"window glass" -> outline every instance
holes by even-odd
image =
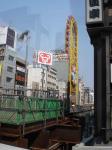
[[[6,77],[6,81],[9,82],[11,82],[12,78],[8,77]]]
[[[14,60],[14,57],[10,55],[9,56],[9,60],[12,61]]]
[[[8,72],[13,72],[13,67],[8,66],[7,69]]]

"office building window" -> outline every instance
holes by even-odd
[[[4,60],[4,56],[0,56],[0,61],[3,61]]]
[[[14,60],[14,57],[10,55],[9,56],[9,60],[12,61]]]
[[[90,6],[90,7],[99,6],[99,0],[89,0]]]
[[[13,72],[13,67],[8,66],[7,69],[8,72]]]
[[[15,37],[15,33],[12,29],[8,28],[7,39],[6,44],[12,47],[13,49],[14,47],[14,43]]]
[[[100,13],[99,9],[94,9],[89,12],[90,18],[94,18],[93,19],[98,17],[99,18]]]
[[[6,77],[6,81],[9,82],[11,82],[12,78],[8,77]]]

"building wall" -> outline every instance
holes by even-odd
[[[1,66],[2,64],[1,78],[0,87],[2,87],[3,89],[7,89],[11,88],[9,89],[14,89],[15,79],[15,67],[16,59],[15,61],[16,52],[11,50],[9,47],[5,46],[4,47],[4,54],[1,56],[4,56],[4,59],[0,61]]]
[[[14,29],[7,26],[0,26],[0,38],[1,36],[0,41],[0,45],[7,45],[8,48],[6,49],[10,49],[9,48],[14,51],[16,50],[16,40],[17,34],[15,30]]]
[[[55,61],[53,62],[53,66],[57,71],[57,76],[58,80],[63,80],[67,82],[68,80],[68,74],[69,70],[68,72],[68,66],[69,68],[67,60],[61,60],[59,61]]]
[[[42,68],[33,68],[32,64],[31,66],[30,64],[28,67],[28,80],[27,87],[28,89],[32,89],[34,81],[35,82],[39,84],[39,86],[38,90],[41,90],[42,88],[42,75],[43,71]],[[44,75],[43,82],[43,88],[45,91],[45,84],[46,80],[45,82],[46,77]]]
[[[84,103],[84,84],[83,80],[79,79],[79,105],[83,105]]]
[[[48,68],[47,69],[47,73],[46,71],[47,75],[47,80],[46,78],[47,82],[47,86],[46,84],[48,90],[49,89],[56,90],[57,84],[57,72],[54,68],[50,67]]]
[[[56,70],[51,67],[45,67],[47,66],[41,67],[35,67],[34,69],[33,65],[29,65],[28,68],[28,77],[27,88],[29,89],[44,90],[44,91],[51,90],[56,90],[57,84],[57,74]],[[29,93],[31,93],[30,91]]]
[[[24,90],[25,88],[25,78],[26,64],[24,59],[16,56],[16,67],[15,80],[15,89],[18,90]]]
[[[15,76],[16,62],[16,58],[15,60],[16,54],[16,32],[12,29],[7,26],[3,27],[4,26],[0,26],[0,67],[1,65],[0,74],[1,72],[0,77],[0,87],[3,89],[14,89],[15,80]],[[2,54],[1,49],[4,49],[4,51]]]
[[[92,103],[93,105],[94,101],[94,91],[89,88],[90,87],[85,87],[84,90],[84,103],[87,104],[91,104]]]
[[[61,100],[62,98],[62,100],[67,97],[67,83],[64,81],[58,81],[57,84],[59,92],[59,96]]]

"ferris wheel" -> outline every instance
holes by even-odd
[[[70,92],[69,90],[70,95],[70,99],[72,103],[76,105],[77,103],[78,105],[78,31],[77,24],[73,16],[69,16],[71,17],[68,17],[66,25],[65,41],[65,50],[67,54],[68,58],[69,68],[68,72],[69,70],[68,80],[70,87]]]

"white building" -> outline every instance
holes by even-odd
[[[92,90],[90,89],[92,88],[86,87],[84,89],[84,104],[93,104],[94,102],[94,91]]]
[[[29,65],[28,68],[28,75],[27,88],[30,89],[45,90],[46,90],[46,70],[40,67],[36,67],[35,69],[32,65]]]
[[[11,28],[7,26],[0,26],[0,87],[3,89],[14,89],[15,79],[16,62],[16,32]]]
[[[92,89],[90,92],[90,103],[93,104],[94,104],[94,91]]]
[[[44,67],[36,66],[38,67],[33,67],[33,65],[29,65],[28,68],[28,77],[27,88],[30,89],[41,90],[45,91],[50,90],[56,90],[57,84],[57,74],[56,70],[49,66],[50,67],[42,66]]]
[[[84,103],[84,83],[82,79],[80,77],[79,82],[79,105],[83,105]]]
[[[57,83],[57,85],[59,92],[59,98],[63,100],[63,99],[67,97],[67,82],[60,80],[62,81],[58,81]]]
[[[46,71],[47,76],[46,80],[47,80],[46,86],[47,90],[56,90],[57,88],[57,73],[56,69],[55,69],[52,67],[47,67],[47,73]]]

